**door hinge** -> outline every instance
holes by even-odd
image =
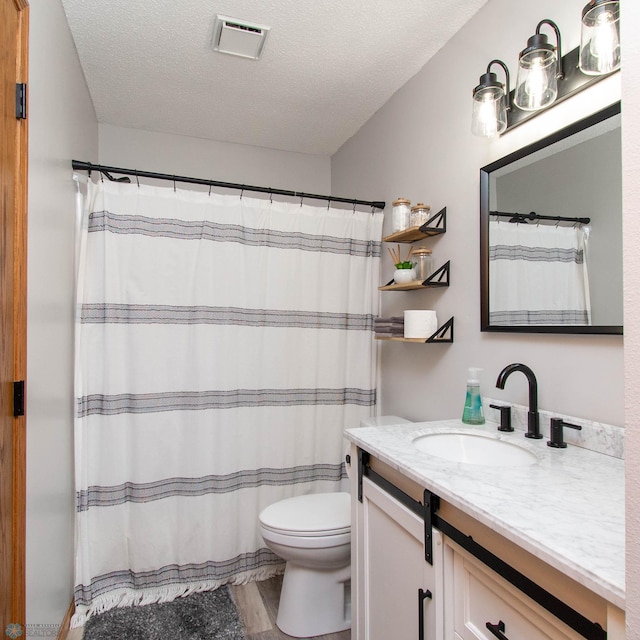
[[[23,416],[25,415],[24,388],[24,381],[14,381],[14,417]]]
[[[16,119],[26,119],[27,116],[26,111],[26,93],[27,85],[24,83],[16,83]]]

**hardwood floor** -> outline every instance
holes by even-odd
[[[248,640],[288,640],[292,637],[285,634],[278,629],[275,623],[282,582],[282,575],[260,582],[254,582],[238,586],[231,586],[231,591],[236,603],[245,631]],[[350,640],[351,636],[350,630],[337,633],[315,636],[315,640]]]

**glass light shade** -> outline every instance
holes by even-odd
[[[517,107],[526,111],[533,111],[541,109],[554,102],[557,96],[557,57],[554,50],[542,49],[521,54],[519,63],[514,100]]]
[[[507,119],[506,98],[504,89],[500,87],[487,87],[474,91],[473,97],[472,132],[474,135],[486,137],[493,137],[498,135],[505,131],[507,126]]]
[[[619,4],[618,0],[600,2],[592,2],[584,8],[582,18],[581,41],[579,67],[582,72],[588,75],[602,75],[614,71],[620,67],[620,35]]]

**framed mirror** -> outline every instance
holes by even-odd
[[[481,168],[480,180],[481,330],[500,332],[623,334],[622,245],[622,194],[620,120],[620,102]]]

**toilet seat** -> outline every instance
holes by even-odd
[[[267,507],[260,513],[259,520],[262,527],[266,530],[281,536],[308,537],[321,537],[340,536],[351,533],[350,494],[342,492],[332,493],[309,494],[282,500]]]
[[[260,523],[263,530],[276,534],[284,536],[308,538],[316,537],[321,538],[325,538],[350,534],[350,527],[343,528],[339,529],[319,531],[300,531],[278,527],[272,527],[268,526],[263,523]]]
[[[349,532],[333,535],[319,535],[313,536],[309,535],[301,536],[289,533],[271,530],[261,525],[260,532],[264,540],[285,547],[290,547],[301,550],[306,549],[329,549],[345,545],[349,545],[351,540],[351,533]]]

